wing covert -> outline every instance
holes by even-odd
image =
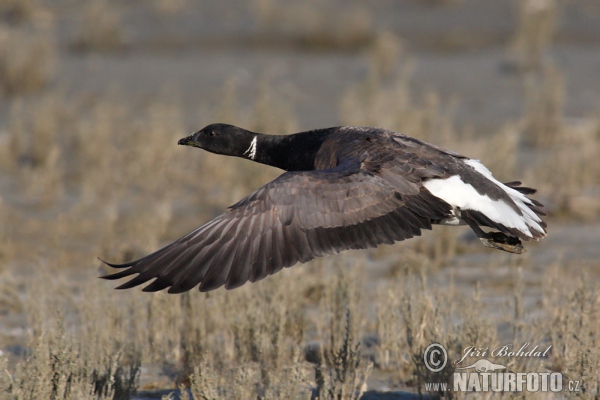
[[[135,274],[139,275],[117,288],[126,289],[152,281],[143,291],[158,291],[168,287],[171,294],[185,292],[200,284],[199,291],[209,291],[224,285],[228,290],[240,286],[249,281],[257,281],[299,262],[303,263],[315,258],[347,250],[374,247],[383,243],[389,244],[418,235],[422,229],[431,229],[431,220],[444,218],[450,211],[450,206],[427,191],[421,184],[421,176],[440,174],[437,166],[414,164],[374,166],[354,160],[349,160],[333,168],[325,170],[287,172],[230,207],[228,211],[167,246],[139,260],[123,264],[106,264],[112,267],[127,269],[102,278],[117,279]]]

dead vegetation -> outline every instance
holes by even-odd
[[[293,45],[316,50],[345,50],[363,47],[372,41],[375,32],[372,17],[367,7],[363,7],[355,4],[346,4],[342,7],[334,1],[311,1],[299,2],[264,0],[253,0],[253,9],[261,31],[266,33],[269,38],[286,42]]]
[[[0,3],[0,18],[13,23],[22,23],[30,20],[41,11],[37,8],[34,0],[2,0]]]
[[[45,276],[33,277],[25,286],[26,293],[36,293],[36,297],[25,301],[29,330],[26,361],[2,360],[11,373],[3,378],[2,389],[11,398],[128,398],[135,391],[161,387],[159,382],[140,382],[140,366],[170,366],[178,373],[171,379],[188,385],[194,398],[312,398],[358,398],[367,388],[367,381],[373,370],[389,374],[391,384],[422,392],[425,382],[445,380],[451,384],[452,365],[436,375],[430,372],[423,365],[423,351],[429,343],[444,343],[452,361],[460,358],[465,347],[481,342],[491,348],[528,341],[554,349],[548,359],[497,359],[512,369],[560,372],[570,379],[579,379],[589,395],[597,392],[600,363],[594,333],[598,330],[599,292],[584,278],[567,279],[566,265],[557,263],[548,276],[542,295],[532,303],[523,297],[522,274],[515,265],[506,283],[514,295],[498,306],[480,294],[499,283],[492,278],[477,285],[471,293],[461,293],[452,286],[441,294],[426,273],[404,275],[389,279],[380,286],[374,315],[369,316],[368,294],[363,285],[365,270],[353,257],[341,257],[344,266],[322,265],[321,276],[314,277],[317,265],[288,270],[265,281],[230,292],[218,291],[208,294],[189,293],[182,296],[128,292],[107,295],[107,289],[90,278],[77,286]],[[318,287],[322,288],[320,298],[310,295]],[[369,342],[374,333],[377,340]]]
[[[513,38],[512,49],[516,57],[520,69],[524,71],[538,71],[544,68],[550,60],[549,52],[556,30],[557,22],[560,11],[561,2],[553,0],[525,0],[518,3],[517,7],[519,20],[517,28]]]
[[[73,43],[74,48],[80,51],[89,52],[106,52],[119,50],[124,47],[126,41],[125,36],[124,25],[122,21],[122,11],[120,7],[121,3],[117,3],[106,0],[100,0],[91,2],[81,3],[84,7],[83,14],[83,18],[80,23],[79,30],[77,37]]]
[[[43,89],[52,75],[46,69],[55,49],[35,35],[17,45],[12,35],[6,36],[0,66],[2,91],[10,103],[9,119],[2,126],[0,169],[11,191],[0,196],[0,312],[2,316],[0,368],[0,396],[13,399],[63,398],[124,399],[136,391],[166,388],[192,398],[360,398],[374,375],[384,375],[388,388],[423,392],[425,382],[451,380],[452,366],[433,376],[423,365],[423,349],[432,342],[444,343],[454,360],[466,346],[530,342],[554,346],[550,358],[533,361],[501,359],[515,370],[556,371],[583,383],[585,399],[598,395],[600,356],[595,334],[600,329],[599,294],[592,277],[576,277],[582,266],[559,260],[540,282],[525,277],[535,267],[527,257],[510,261],[501,254],[486,258],[490,274],[458,288],[451,272],[458,254],[476,255],[481,250],[441,226],[421,239],[369,252],[350,253],[295,267],[260,282],[235,290],[170,296],[164,293],[114,292],[110,283],[96,281],[99,255],[116,262],[143,255],[192,228],[278,174],[274,171],[240,160],[226,160],[197,151],[183,153],[174,145],[186,129],[179,94],[167,91],[155,95],[151,101],[128,101],[116,91],[88,97],[51,89],[36,97],[7,97]],[[339,105],[342,124],[385,126],[483,160],[502,180],[512,180],[525,158],[533,171],[523,181],[535,183],[554,217],[594,219],[598,216],[600,122],[597,117],[574,121],[565,118],[562,105],[568,87],[560,70],[545,64],[545,38],[532,39],[539,50],[530,72],[522,78],[527,102],[522,118],[505,124],[484,138],[471,130],[458,128],[453,119],[456,103],[443,101],[434,91],[419,97],[412,90],[412,70],[418,61],[407,57],[402,40],[390,32],[375,34],[363,12],[349,11],[344,29],[356,29],[356,35],[341,30],[328,36],[335,46],[353,45],[373,36],[366,80],[351,84]],[[202,112],[223,121],[270,133],[288,133],[301,129],[286,91],[265,78],[257,83],[257,100],[251,107],[237,103],[235,80],[225,85],[220,106]],[[91,9],[87,17],[102,27],[82,27],[80,43],[93,50],[117,49],[123,42],[118,11]],[[264,30],[289,30],[317,46],[324,29],[322,19],[315,18],[315,27],[281,24],[279,3],[256,2]],[[374,285],[368,278],[375,263],[384,263],[384,279]],[[162,380],[143,371],[155,367],[162,371]],[[525,283],[539,290],[533,295],[524,295]],[[157,9],[168,4],[156,1]]]
[[[57,54],[56,45],[54,41],[52,29],[36,30],[0,25],[0,95],[7,96],[37,92],[47,86],[51,79],[54,71]]]
[[[136,292],[114,293],[109,286],[86,274],[84,286],[38,278],[22,287],[23,293],[36,293],[35,301],[25,299],[30,329],[27,360],[9,367],[10,375],[3,388],[14,398],[127,398],[133,390],[160,387],[156,382],[138,383],[140,365],[173,365],[177,373],[172,380],[189,385],[193,398],[309,398],[316,393],[325,398],[357,398],[368,388],[366,383],[373,370],[392,373],[394,383],[420,391],[431,379],[451,379],[451,368],[434,377],[423,365],[422,354],[427,343],[444,342],[455,357],[470,343],[502,344],[507,340],[517,344],[522,337],[553,345],[557,352],[547,364],[526,367],[541,371],[545,368],[583,378],[593,393],[597,384],[593,336],[598,293],[589,285],[573,291],[559,279],[546,286],[547,293],[537,302],[545,317],[554,316],[552,325],[526,308],[515,314],[520,294],[493,320],[487,318],[489,307],[477,291],[473,297],[451,290],[441,294],[428,281],[428,275],[448,264],[460,249],[455,234],[439,228],[430,237],[405,244],[403,260],[392,265],[387,283],[379,289],[374,317],[368,310],[369,299],[363,285],[365,268],[355,264],[357,255],[328,259],[290,270],[262,282],[230,292],[173,296]],[[173,228],[182,219],[172,210],[185,195],[212,208],[230,200],[231,191],[246,192],[259,183],[247,175],[217,168],[200,153],[183,160],[170,144],[178,137],[163,135],[181,122],[176,99],[168,96],[146,105],[138,121],[126,117],[135,113],[113,98],[97,99],[75,113],[68,100],[52,98],[16,107],[12,113],[13,159],[5,166],[21,177],[22,195],[46,209],[60,203],[75,186],[78,200],[59,220],[41,226],[52,234],[52,241],[57,249],[72,248],[74,233],[79,237],[77,252],[45,252],[43,265],[61,276],[61,266],[81,262],[91,268],[95,254],[122,260],[147,253],[182,230]],[[436,111],[435,101],[424,106],[407,101],[407,107],[419,110],[413,130],[426,137],[427,127],[439,126],[437,140],[463,145],[467,138],[456,134],[447,114]],[[20,254],[28,247],[26,236],[39,229],[40,224],[18,212],[19,232],[10,234],[15,246],[3,255]],[[185,178],[190,167],[212,177],[221,194],[217,198],[204,196],[201,189]],[[20,295],[8,290],[15,281],[5,280],[7,313],[17,312]],[[507,154],[517,147],[519,130],[517,125],[499,133],[503,137],[517,137],[509,143]],[[518,336],[498,338],[497,323],[510,324]],[[587,334],[574,337],[564,336],[578,327],[585,326]],[[256,120],[252,123],[270,130],[272,122]],[[34,257],[20,257],[18,262],[41,263]],[[384,260],[390,248],[383,248],[374,253]],[[589,180],[578,184],[593,185],[593,171],[586,171]],[[566,266],[559,265],[554,273],[563,277]],[[369,335],[376,335],[376,344],[364,344]],[[498,147],[488,158],[499,161]],[[523,320],[533,327],[523,333]],[[156,170],[155,165],[170,165],[169,169]],[[373,96],[389,96],[380,89]],[[336,269],[334,262],[349,264]],[[226,177],[213,176],[219,169]],[[43,120],[29,118],[32,112]],[[199,216],[212,214],[207,208]],[[541,182],[553,182],[551,175]],[[119,165],[119,175],[111,173]]]

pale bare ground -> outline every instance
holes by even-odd
[[[419,2],[398,8],[357,4],[340,14],[334,1],[322,9],[309,2],[301,7],[266,1],[246,3],[235,12],[214,2],[166,7],[160,0],[125,7],[111,1],[87,7],[57,3],[31,9],[5,2],[5,43],[27,34],[33,39],[4,47],[6,54],[21,49],[23,56],[2,58],[3,96],[0,102],[0,225],[1,343],[6,371],[1,376],[2,389],[12,398],[128,398],[137,390],[147,396],[188,386],[195,398],[239,398],[358,397],[366,390],[422,393],[425,382],[448,380],[451,369],[436,377],[423,369],[422,350],[431,342],[444,343],[455,359],[466,345],[491,346],[529,342],[554,347],[550,357],[540,360],[496,359],[517,371],[557,371],[586,383],[584,397],[598,394],[597,312],[599,180],[597,99],[600,81],[593,73],[598,54],[586,40],[595,10],[586,5],[559,6],[550,0],[537,9],[512,9],[493,1],[488,12],[473,2]],[[179,237],[279,174],[267,167],[175,146],[177,139],[217,119],[268,133],[284,133],[336,124],[382,125],[483,160],[501,181],[519,179],[541,190],[536,197],[548,206],[550,234],[544,241],[528,245],[529,253],[518,257],[483,249],[465,229],[436,228],[419,239],[370,251],[352,252],[299,266],[238,290],[178,296],[113,291],[113,284],[95,279],[104,272],[97,256],[116,262],[141,256]],[[26,62],[37,78],[33,84],[13,73],[25,67],[12,61]]]

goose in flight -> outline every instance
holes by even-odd
[[[102,278],[117,279],[138,274],[117,289],[126,289],[150,282],[143,290],[151,292],[168,288],[169,293],[186,292],[198,285],[200,291],[209,291],[224,285],[228,289],[239,287],[248,281],[255,282],[297,263],[351,249],[366,249],[419,236],[422,229],[431,229],[433,224],[452,225],[469,225],[484,245],[513,253],[524,252],[521,241],[538,240],[546,236],[546,223],[542,221],[541,203],[526,196],[535,193],[534,189],[522,187],[520,182],[501,183],[478,161],[390,130],[368,127],[334,127],[281,136],[259,134],[234,126],[220,123],[210,125],[179,141],[180,145],[198,147],[213,153],[239,157],[279,168],[286,172],[230,207],[227,211],[167,246],[140,259],[123,264],[105,264],[123,270]],[[498,231],[484,232],[480,227],[488,227]]]

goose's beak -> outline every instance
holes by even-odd
[[[191,138],[191,136],[183,138],[178,141],[178,145],[193,146],[194,144],[194,143]]]

